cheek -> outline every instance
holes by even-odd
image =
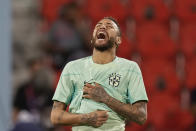
[[[116,33],[112,31],[111,30],[108,34],[109,38],[115,38],[116,37]]]
[[[93,36],[91,37],[95,38],[96,36],[96,30],[93,31]]]

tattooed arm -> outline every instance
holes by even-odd
[[[98,102],[101,102],[105,104],[112,109],[117,113],[128,120],[134,121],[135,122],[141,125],[144,124],[147,118],[147,103],[144,101],[139,101],[133,104],[127,104],[123,103],[107,94],[107,93],[100,85],[96,83],[95,86],[88,84],[84,87],[84,93],[83,97],[86,98],[94,100]]]
[[[66,111],[66,105],[64,103],[56,101],[54,101],[54,102],[51,114],[51,122],[55,125],[70,125],[74,126],[81,125],[87,125],[95,127],[99,127],[100,126],[104,123],[105,123],[108,118],[107,111],[95,111],[90,113],[84,114],[77,114],[71,113]]]
[[[104,101],[103,102],[120,115],[127,119],[128,121],[130,120],[135,122],[141,125],[144,124],[147,118],[147,103],[143,101],[141,101],[137,102],[132,105],[130,104],[126,104],[121,102],[110,96],[111,97],[109,97]]]

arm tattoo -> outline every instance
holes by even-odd
[[[106,97],[104,103],[107,105],[120,115],[128,120],[135,121],[137,123],[141,124],[145,122],[146,118],[147,109],[146,108],[146,102],[141,101],[136,103],[132,105],[130,104],[126,104],[119,101],[114,98],[110,97]]]
[[[64,111],[61,111],[57,119],[59,121],[61,121],[63,117]]]
[[[147,111],[146,102],[142,101],[140,101],[132,105],[130,104],[123,103],[116,99],[108,95],[104,88],[99,85],[97,85],[93,87],[90,87],[93,85],[86,85],[91,89],[85,89],[85,92],[89,92],[86,94],[90,95],[87,97],[97,102],[100,102],[105,104],[112,109],[117,113],[123,117],[129,120],[135,121],[136,122],[140,124],[142,124],[146,121],[147,117]],[[89,91],[86,91],[87,90]]]
[[[52,108],[53,114],[55,114],[56,117],[54,117],[55,121],[61,123],[61,122],[63,119],[66,107],[66,105],[65,104],[61,102],[55,101]]]
[[[55,101],[52,108],[53,110],[57,109],[61,109],[65,110],[66,109],[66,105],[63,103]]]
[[[95,88],[92,92],[92,97],[96,98],[94,99],[99,99],[104,97],[104,93],[103,90],[102,90],[99,88]]]
[[[99,87],[95,86],[96,87],[92,89],[91,94],[92,99],[98,102],[103,102],[108,95],[106,91],[105,91],[103,87]]]
[[[85,126],[85,124],[90,125],[92,126],[96,124],[97,118],[98,118],[97,113],[92,113],[94,114],[86,114],[82,115],[81,120],[83,125],[84,124]]]
[[[83,120],[81,123],[82,114],[72,113],[66,111],[66,105],[64,103],[55,101],[53,105],[53,108],[51,114],[51,122],[55,125],[69,125],[74,126],[81,125],[83,121],[88,121],[92,123],[94,123],[95,120],[97,120],[97,114],[94,114],[92,118],[92,115],[94,113],[89,113],[89,117],[88,115],[86,120],[84,116],[83,119]],[[86,124],[88,123],[83,123]]]
[[[131,119],[129,118],[126,120],[131,120],[136,122],[139,123],[144,122],[146,119],[146,103],[144,102],[140,102],[136,103],[132,105],[128,104],[130,105],[128,105],[131,110],[128,110],[128,113],[133,115],[131,115]]]

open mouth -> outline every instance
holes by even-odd
[[[106,34],[102,32],[99,32],[97,36],[97,39],[105,39],[106,38]]]

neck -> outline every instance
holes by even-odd
[[[114,48],[111,49],[106,51],[100,52],[102,51],[96,50],[94,47],[93,52],[92,58],[94,63],[101,64],[106,64],[112,62],[115,58],[116,56],[116,52]]]

